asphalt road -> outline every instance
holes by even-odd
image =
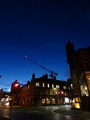
[[[13,108],[12,113],[12,119],[15,120],[90,120],[90,119],[81,118],[79,117],[80,118],[64,115],[63,115],[53,112],[54,110],[58,108],[58,106],[44,106],[40,107],[30,107],[20,108],[22,107],[18,108]],[[0,116],[9,117],[9,114],[10,110],[8,109],[4,109],[6,108],[2,109],[1,107],[0,112]],[[68,108],[63,108],[66,109]]]

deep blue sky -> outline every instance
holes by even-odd
[[[31,80],[32,74],[35,73],[37,78],[42,76],[42,75],[46,73],[46,71],[29,61],[24,59],[24,56],[28,54],[29,58],[33,60],[47,68],[58,73],[57,79],[62,80],[67,80],[68,76],[66,76],[66,72],[69,68],[69,67],[66,61],[66,57],[65,44],[67,44],[68,38],[70,39],[71,43],[73,43],[75,47],[75,49],[82,48],[86,47],[90,45],[90,0],[0,0],[0,73],[2,76],[2,78],[0,78],[0,87],[5,89],[3,90],[9,90],[6,88],[10,88],[11,83],[15,80],[17,79],[20,83],[24,83],[24,84],[29,80]]]

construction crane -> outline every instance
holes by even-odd
[[[59,74],[55,72],[46,68],[43,66],[32,60],[27,56],[25,56],[25,60],[26,59],[30,61],[43,69],[49,72],[51,74],[49,75],[51,78],[52,79],[57,78],[55,77]]]

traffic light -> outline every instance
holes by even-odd
[[[63,95],[65,93],[62,91],[60,91],[60,94]]]
[[[16,81],[12,83],[11,92],[13,94],[17,94],[18,90],[19,92],[20,87],[20,83],[16,80]]]
[[[64,92],[63,91],[59,91],[58,93],[59,97],[64,97]]]

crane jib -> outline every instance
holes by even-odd
[[[30,61],[43,69],[49,72],[50,73],[50,77],[53,78],[54,78],[59,74],[55,72],[48,69],[41,65],[40,65],[34,61],[29,58],[27,57],[29,56],[25,56],[25,60],[26,59]]]

